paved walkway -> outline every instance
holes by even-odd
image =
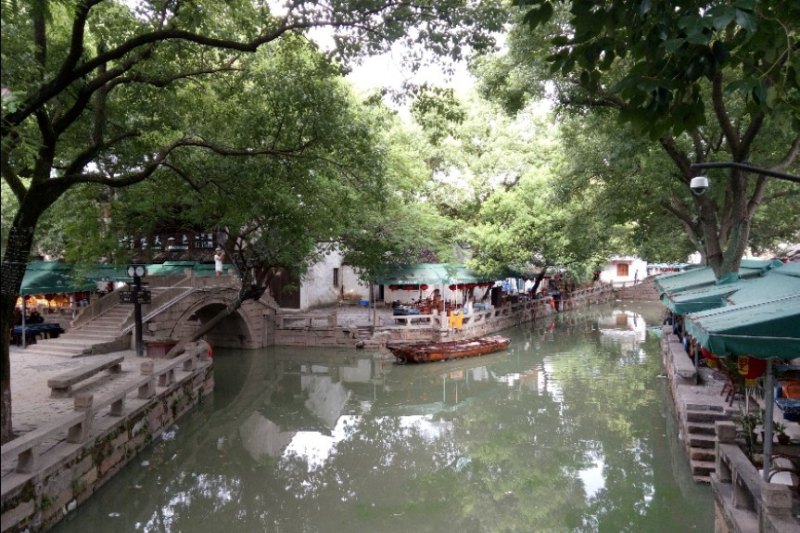
[[[52,355],[28,355],[22,347],[12,346],[10,352],[11,385],[12,405],[12,427],[16,434],[28,432],[49,422],[59,415],[73,412],[74,398],[51,398],[47,382],[50,378],[86,364],[87,358]],[[140,378],[140,364],[145,358],[137,357],[134,351],[117,352],[116,355],[125,355],[121,373],[113,374],[105,371],[89,381],[83,387],[75,388],[76,392],[90,391],[94,394],[101,394],[113,391],[119,387]]]

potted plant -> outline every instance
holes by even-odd
[[[755,445],[757,441],[757,428],[762,424],[762,418],[760,412],[750,412],[739,415],[736,419],[745,439],[745,444],[751,457],[755,449]]]
[[[777,435],[778,442],[781,444],[789,444],[790,438],[788,434],[786,434],[786,425],[780,422],[775,422],[773,427]]]

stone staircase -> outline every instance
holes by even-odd
[[[633,285],[623,287],[615,288],[614,292],[617,299],[626,300],[638,300],[657,301],[660,295],[654,283],[654,276],[647,277],[640,283]]]
[[[133,311],[133,306],[121,304],[117,304],[105,311],[99,316],[75,328],[71,328],[65,333],[54,339],[40,339],[34,344],[27,346],[24,352],[28,355],[56,355],[66,357],[80,357],[96,345],[115,341],[119,337],[121,329]]]
[[[710,483],[710,475],[715,472],[716,455],[715,448],[716,437],[715,432],[715,422],[719,420],[731,420],[733,416],[722,407],[717,405],[686,404],[685,441],[688,450],[691,470],[695,482]]]

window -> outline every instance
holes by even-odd
[[[333,286],[335,287],[339,287],[339,268],[333,268]]]
[[[629,264],[625,263],[618,263],[617,266],[617,277],[626,277],[626,279],[629,275]]]

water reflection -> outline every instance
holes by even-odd
[[[692,485],[685,461],[677,460],[666,435],[666,391],[659,380],[658,340],[647,336],[647,324],[660,320],[659,307],[601,308],[558,316],[546,323],[509,330],[513,347],[507,352],[464,361],[397,367],[387,353],[355,353],[351,351],[273,349],[260,352],[221,352],[215,359],[217,389],[213,399],[178,427],[175,440],[159,442],[138,462],[101,490],[98,497],[68,517],[59,531],[97,530],[144,531],[221,531],[233,524],[242,531],[496,531],[636,531],[711,530],[713,516],[709,489]]]

